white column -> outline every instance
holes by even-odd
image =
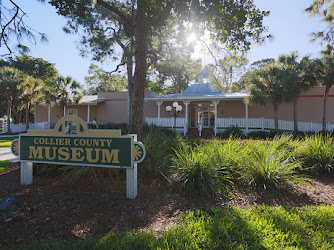
[[[161,126],[160,115],[160,110],[161,104],[164,102],[160,101],[156,101],[156,103],[158,106],[158,124],[156,125]]]
[[[135,199],[137,195],[137,164],[133,164],[133,168],[127,168],[126,171],[126,197],[130,199]],[[134,141],[137,141],[137,136],[138,135],[134,134]]]
[[[185,119],[186,117],[185,121],[186,119],[184,130],[184,136],[186,136],[186,135],[188,131],[187,131],[189,126],[188,123],[189,122],[188,119],[188,107],[190,103],[190,101],[183,101],[184,104],[186,108],[185,113]]]
[[[217,114],[218,110],[217,107],[220,101],[219,100],[215,100],[211,102],[214,104],[215,108],[215,120],[214,124],[215,122],[214,128],[214,132],[216,137],[217,131]]]
[[[245,124],[246,122],[245,128],[245,132],[248,133],[249,131],[248,116],[248,104],[245,102],[244,101],[245,105]]]
[[[21,185],[29,185],[33,183],[33,163],[31,162],[21,162],[20,172],[21,176]]]
[[[64,112],[63,116],[66,116],[66,107],[64,105]]]
[[[90,105],[88,105],[87,118],[87,122],[90,122]]]
[[[51,106],[48,106],[48,122],[50,125],[51,119]]]

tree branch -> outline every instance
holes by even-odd
[[[108,4],[102,0],[98,0],[96,1],[97,5],[98,5],[112,12],[118,16],[124,25],[128,27],[133,33],[134,31],[134,26],[125,14],[117,8],[116,7],[109,4]]]
[[[132,56],[125,45],[124,45],[120,39],[120,38],[115,29],[111,27],[108,27],[106,30],[110,29],[113,30],[113,37],[119,45],[123,50],[126,55],[128,56]]]
[[[5,33],[7,27],[15,20],[19,13],[20,8],[14,3],[15,2],[9,1],[16,7],[16,11],[12,18],[7,22],[7,24],[2,27],[2,29],[0,41],[0,48],[1,46],[1,41],[4,41],[5,45],[9,50],[11,54],[11,51],[8,46],[7,43],[7,39],[4,37],[8,37],[7,36]]]
[[[117,65],[115,70],[108,72],[107,73],[108,77],[109,76],[113,73],[118,72],[118,71],[120,67],[125,65],[126,63],[127,62],[122,62],[124,63],[121,63]]]

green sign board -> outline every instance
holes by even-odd
[[[76,116],[66,116],[59,120],[54,129],[44,130],[29,130],[27,134],[21,134],[18,140],[13,140],[11,147],[12,153],[19,156],[21,164],[21,184],[26,185],[32,184],[33,180],[33,163],[44,163],[64,165],[85,166],[119,168],[126,168],[127,182],[126,193],[128,198],[133,199],[137,196],[137,164],[144,160],[146,153],[144,145],[140,142],[136,141],[136,135],[128,135],[122,136],[120,130],[105,130],[89,129],[84,121],[80,118]]]
[[[95,166],[112,167],[132,167],[133,153],[133,136],[105,137],[90,137],[82,136],[78,137],[74,136],[43,136],[24,134],[20,136],[20,160],[23,161],[50,163],[73,165]]]

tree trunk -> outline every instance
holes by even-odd
[[[9,96],[7,102],[7,132],[10,133],[11,133],[10,124],[11,113],[12,101],[12,96]]]
[[[25,116],[26,124],[26,129],[28,132],[29,126],[29,118],[30,104],[28,101],[26,104],[26,118]]]
[[[325,132],[326,130],[326,122],[327,118],[326,120],[327,106],[327,102],[329,91],[331,86],[327,86],[326,85],[324,94],[323,109],[323,120],[322,131]]]
[[[127,56],[127,67],[128,85],[128,123],[130,124],[131,119],[132,115],[132,107],[134,99],[134,88],[133,69],[133,64],[132,47],[134,46],[131,46],[131,51]],[[133,44],[133,41],[131,41],[131,44]]]
[[[297,100],[296,98],[293,102],[293,110],[294,126],[294,132],[298,132],[298,121],[297,106]]]
[[[15,122],[18,123],[22,123],[23,121],[23,110],[22,109],[20,110],[16,110],[17,115],[15,116],[16,118]]]
[[[278,105],[277,103],[273,103],[274,111],[275,128],[275,131],[278,131]]]
[[[147,58],[147,38],[148,30],[144,24],[144,14],[141,10],[142,1],[138,0],[137,5],[138,11],[136,19],[135,32],[135,65],[134,80],[133,95],[130,94],[131,111],[131,115],[129,125],[129,133],[137,134],[139,139],[141,139],[143,134],[143,116],[144,108],[143,110],[144,98],[147,64],[146,60]]]

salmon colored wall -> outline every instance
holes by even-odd
[[[48,120],[48,107],[46,106],[40,105],[40,103],[37,103],[36,106],[36,122],[38,123],[43,122],[47,122]],[[53,106],[55,107],[51,107],[51,118],[50,127],[53,128],[59,119],[59,118],[63,116],[63,108],[59,106]]]
[[[101,103],[98,108],[97,113],[97,121],[106,123],[110,122],[117,123],[128,122],[128,92],[102,92],[98,94],[98,98],[105,98],[105,102]],[[153,115],[157,116],[157,106],[155,102],[151,101],[145,102],[144,103],[144,117]],[[152,93],[147,91],[145,93],[145,97],[150,95]]]
[[[225,101],[220,101],[217,108],[218,109],[217,116],[219,118],[227,118],[231,117],[238,118],[244,118],[245,116],[245,105],[243,102],[243,101],[238,100],[234,100],[228,101],[230,100],[223,100]]]
[[[321,123],[323,115],[323,99],[324,87],[315,87],[301,94],[297,100],[297,111],[298,121],[304,121]],[[265,107],[253,106],[249,106],[249,117],[255,117],[253,118],[261,117],[273,119],[274,117],[274,110],[272,104],[268,103]],[[278,118],[281,120],[293,120],[293,103],[284,103],[278,106]],[[334,88],[331,88],[328,99],[327,122],[334,123]]]
[[[158,111],[158,106],[155,101],[145,101],[144,104],[144,117],[157,117]],[[160,108],[162,109],[161,106]]]
[[[97,105],[91,105],[90,116],[90,122],[95,117],[98,122],[108,122],[119,123],[128,121],[128,92],[104,92],[98,94],[98,98],[105,98],[105,102],[100,103]],[[297,101],[298,117],[298,121],[309,121],[321,123],[322,121],[323,99],[324,87],[315,87],[301,94]],[[245,104],[240,100],[222,100],[218,105],[218,118],[227,118],[232,117],[241,118],[245,118]],[[248,114],[249,118],[262,118],[260,117],[274,119],[274,112],[272,104],[268,103],[266,107],[262,107],[253,105],[248,105]],[[280,120],[293,120],[293,107],[292,103],[284,103],[279,105],[278,116]],[[144,101],[144,117],[158,117],[158,106],[155,101]],[[329,93],[328,106],[327,121],[334,124],[334,88],[331,88]],[[36,103],[36,122],[48,121],[48,107],[42,106]],[[63,108],[59,106],[51,108],[51,126],[52,128],[63,115]],[[87,117],[87,105],[78,106],[74,105],[70,108],[78,108],[79,116],[86,121]],[[162,103],[160,110],[162,118],[170,117],[168,113],[165,109],[167,105],[173,106],[171,101],[167,101]],[[179,103],[182,107],[182,111],[179,117],[185,118],[185,106],[183,102],[179,101]],[[144,96],[149,96],[151,92],[146,92]],[[190,105],[196,102],[191,102],[189,106],[189,114],[190,112]]]
[[[97,111],[97,117],[96,117],[98,122],[108,123],[110,122],[114,123],[118,123],[127,122],[128,120],[128,100],[126,99],[121,99],[119,98],[115,100],[110,99],[106,99],[106,101],[99,104],[99,107]]]
[[[35,114],[35,119],[37,123],[46,122],[48,121],[48,107],[42,106],[41,107],[40,103],[36,103]]]
[[[38,123],[43,122],[47,122],[48,120],[48,106],[44,106],[37,102],[36,107],[36,122]],[[54,106],[52,107],[51,108],[51,122],[50,127],[53,128],[61,117],[63,117],[63,107],[59,106]],[[72,105],[67,107],[69,109],[78,109],[78,116],[82,118],[85,121],[87,121],[87,116],[88,106]],[[96,117],[97,110],[97,106],[95,105],[91,105],[90,110],[90,122],[92,122],[94,117]]]

